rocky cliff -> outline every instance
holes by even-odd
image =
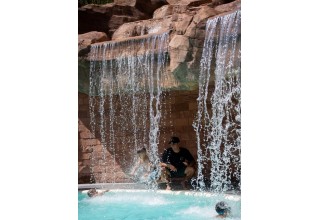
[[[205,37],[205,31],[206,21],[210,18],[217,16],[221,16],[239,9],[241,4],[241,0],[136,0],[116,0],[112,3],[101,5],[96,5],[92,4],[83,6],[79,8],[79,39],[78,43],[79,53],[79,91],[87,94],[87,79],[91,45],[98,43],[117,41],[123,41],[147,38],[151,35],[166,32],[170,33],[170,42],[168,46],[168,52],[169,56],[168,65],[168,70],[178,82],[177,87],[181,89],[194,89],[197,85],[197,81],[199,73],[199,68],[203,44]],[[115,58],[118,55],[114,54]]]

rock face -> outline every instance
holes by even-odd
[[[92,31],[97,31],[106,33],[108,36],[112,36],[113,32],[121,25],[127,22],[129,22],[146,19],[150,18],[151,16],[138,10],[137,8],[129,6],[124,6],[112,4],[100,5],[96,5],[90,4],[92,5],[86,5],[78,9],[78,33],[81,34]]]
[[[169,5],[165,5],[161,7],[156,10],[155,11],[153,15],[153,18],[156,19],[160,19],[172,14],[173,8],[173,6]]]
[[[169,31],[172,28],[171,23],[171,17],[168,17],[164,19],[153,19],[134,22],[126,23],[121,26],[115,31],[113,35],[112,40],[116,40],[125,39],[131,37],[141,36],[146,35],[160,33]]]
[[[215,6],[215,10],[219,13],[222,13],[227,12],[233,10],[240,9],[241,4],[241,0],[237,0],[233,1],[228,1],[228,3],[220,5],[216,7]]]
[[[191,52],[190,47],[189,38],[185,36],[181,35],[175,35],[172,39],[169,44],[169,48],[170,60],[171,58],[172,62],[170,62],[170,68],[171,70],[175,70],[181,63],[186,61],[187,55],[190,51]]]
[[[114,0],[114,3],[115,5],[128,6],[134,7],[143,12],[150,15],[158,8],[165,4],[166,4],[165,0]]]
[[[199,66],[203,44],[205,37],[205,31],[206,21],[211,17],[223,15],[232,11],[240,9],[241,1],[237,0],[172,0],[163,1],[159,0],[116,0],[113,4],[97,5],[85,5],[79,9],[79,33],[89,32],[94,30],[107,34],[106,38],[115,41],[124,41],[127,39],[142,39],[155,34],[161,34],[165,32],[170,33],[170,43],[168,48],[169,58],[169,71],[177,78],[183,78],[192,81],[196,84],[196,80],[199,73]],[[95,40],[95,42],[86,39],[79,43],[79,57],[86,56],[91,44],[97,42],[103,42],[103,40]],[[153,15],[149,12],[154,11]],[[102,57],[97,58],[102,60]]]
[[[83,34],[79,34],[78,37],[78,54],[79,56],[83,56],[90,52],[90,45],[94,43],[101,42],[109,40],[108,36],[105,33],[101,32],[94,31]]]
[[[205,38],[205,33],[206,21],[210,18],[222,15],[222,12],[227,13],[240,8],[240,1],[238,1],[221,5],[215,6],[217,2],[215,0],[215,4],[211,5],[204,5],[200,7],[188,8],[187,11],[191,12],[191,10],[196,13],[192,16],[192,19],[185,32],[180,33],[176,29],[176,34],[181,34],[189,40],[189,47],[186,51],[185,47],[186,43],[182,47],[182,41],[179,41],[180,47],[173,48],[171,46],[169,50],[170,56],[170,68],[173,74],[178,75],[176,76],[182,75],[191,81],[195,80],[199,73],[199,66],[201,58],[202,52],[203,43]],[[174,43],[170,41],[170,45],[173,45]],[[219,6],[218,10],[215,9]],[[174,38],[171,39],[174,40]]]
[[[170,58],[169,71],[177,78],[183,78],[192,81],[196,84],[196,80],[199,73],[199,66],[203,44],[205,37],[205,31],[206,21],[210,18],[216,16],[220,16],[240,8],[241,0],[232,1],[228,0],[167,0],[166,2],[158,0],[116,0],[113,4],[97,5],[88,5],[84,6],[79,9],[79,33],[96,30],[107,34],[107,40],[112,39],[112,41],[124,41],[127,39],[142,39],[155,34],[160,34],[165,32],[170,33],[170,43],[168,49]],[[91,44],[97,42],[103,42],[103,40],[92,40],[86,39],[79,43],[79,56],[86,56]],[[149,11],[154,11],[153,16]],[[148,12],[145,8],[150,8]],[[102,60],[102,57],[97,58]]]
[[[167,0],[167,2],[171,5],[183,5],[194,6],[198,6],[206,3],[210,3],[212,0]]]
[[[125,57],[136,56],[145,54],[149,52],[157,53],[159,49],[161,49],[165,51],[167,51],[168,46],[163,44],[163,48],[159,48],[158,42],[159,41],[155,40],[156,44],[154,48],[155,49],[150,49],[150,47],[148,47],[148,39],[152,38],[156,39],[158,35],[156,34],[149,34],[147,35],[132,37],[130,39],[130,43],[128,43],[127,39],[119,39],[111,41],[108,41],[108,44],[114,48],[116,48],[111,52],[113,53],[107,53],[109,52],[102,53],[100,50],[100,53],[94,55],[93,48],[90,52],[89,57],[95,56],[94,60],[112,60],[116,59],[121,56]],[[96,43],[95,46],[102,46],[101,43]]]

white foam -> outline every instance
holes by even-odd
[[[176,214],[181,215],[186,215],[197,216],[202,218],[203,217],[208,217],[206,218],[210,219],[216,214],[213,208],[211,207],[204,207],[195,206],[191,207],[188,208],[184,209],[183,209],[177,212]]]
[[[110,194],[109,193],[105,193],[104,195],[91,198],[86,198],[85,202],[102,203],[122,203],[120,204],[127,203],[137,203],[142,204],[148,206],[158,206],[165,205],[173,203],[173,202],[165,198],[159,194],[153,193],[154,192],[140,194],[143,192],[139,191],[141,193],[139,194],[135,194],[133,193],[132,195],[128,196],[128,194],[115,193]],[[109,192],[111,193],[111,191],[114,192],[118,190],[110,190]]]
[[[153,191],[149,190],[137,189],[139,190],[131,189],[110,189],[109,192],[125,192],[133,193],[150,192],[150,194],[160,194],[179,195],[184,195],[198,197],[220,197],[224,198],[228,200],[235,201],[239,201],[241,200],[241,196],[239,195],[228,195],[230,194],[221,195],[210,192],[206,192],[186,191],[179,191],[161,190]],[[105,190],[106,189],[97,189],[98,192],[101,192]],[[87,190],[84,190],[81,192],[85,194],[89,191]]]

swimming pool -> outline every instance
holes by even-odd
[[[209,193],[203,193],[188,191],[170,191],[160,190],[156,191],[140,190],[111,190],[102,196],[91,198],[87,197],[86,191],[79,191],[78,198],[78,219],[81,220],[143,220],[182,220],[197,220],[214,219],[217,214],[214,209],[215,204],[219,201],[224,201],[228,203],[231,208],[232,215],[229,219],[240,220],[240,209],[241,203],[240,196],[236,195],[216,195]]]

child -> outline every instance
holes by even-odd
[[[142,182],[150,184],[155,183],[155,184],[161,182],[167,182],[166,176],[165,173],[160,170],[157,170],[156,166],[151,163],[149,158],[147,155],[146,148],[143,148],[139,150],[138,149],[137,153],[139,157],[139,160],[130,173],[131,177],[132,176],[139,181]]]
[[[135,166],[133,168],[129,175],[133,176],[136,179],[140,180],[141,182],[145,182],[151,172],[151,169],[152,165],[150,162],[149,158],[146,153],[146,148],[143,148],[137,151],[139,158],[139,159]]]

